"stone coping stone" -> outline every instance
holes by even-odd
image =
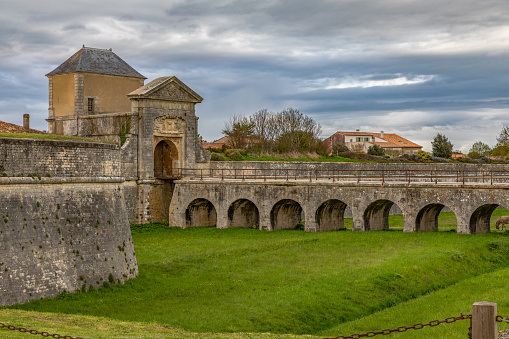
[[[76,148],[87,148],[110,149],[119,149],[119,146],[115,144],[110,144],[106,143],[71,140],[64,140],[42,139],[18,138],[10,138],[0,137],[0,143],[7,144],[25,144],[30,143],[34,145],[49,146],[48,144],[53,144],[53,146],[65,147]]]
[[[32,177],[0,177],[0,185],[25,184],[50,184],[73,183],[122,183],[125,181],[124,177],[40,177],[42,178],[36,176]]]

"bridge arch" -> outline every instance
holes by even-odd
[[[389,213],[392,207],[395,203],[392,201],[384,199],[380,199],[375,201],[368,205],[364,212],[363,216],[364,222],[364,231],[385,230],[389,230]],[[402,209],[403,214],[404,216],[404,212]]]
[[[440,213],[445,206],[445,205],[438,203],[433,203],[425,206],[420,209],[416,217],[415,224],[415,231],[419,231],[423,232],[428,231],[438,231],[438,217]]]
[[[485,204],[476,208],[470,217],[469,226],[470,232],[471,234],[480,233],[485,233],[490,231],[490,221],[493,211],[500,205],[496,204]]]
[[[208,199],[198,198],[189,203],[185,211],[186,227],[203,227],[216,226],[217,222],[217,214],[216,210],[214,206]]]
[[[329,199],[321,204],[316,211],[315,216],[318,231],[329,231],[343,229],[344,227],[344,215],[347,204],[340,200],[336,199]]]
[[[272,209],[270,213],[270,218],[271,226],[272,230],[289,229],[295,229],[304,219],[304,214],[303,209],[300,204],[296,201],[291,199],[282,199],[275,204]]]
[[[172,141],[168,140],[163,140],[158,143],[154,149],[154,177],[159,178],[163,178],[172,177],[177,174],[175,170],[178,168],[178,164],[179,158],[178,151],[176,145]]]
[[[255,228],[259,228],[260,223],[260,219],[258,207],[250,200],[246,199],[237,199],[229,206],[228,211],[228,227],[234,227]]]

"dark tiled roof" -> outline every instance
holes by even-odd
[[[17,125],[9,123],[2,121],[0,121],[0,133],[22,133],[26,134],[28,133],[41,134],[45,134],[45,132],[33,129],[24,130],[22,126]]]
[[[93,73],[131,77],[147,79],[110,50],[109,50],[84,47],[76,53],[50,73],[46,74],[47,76],[52,75],[75,72]]]

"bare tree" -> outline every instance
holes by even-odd
[[[263,109],[255,113],[248,118],[238,115],[234,115],[225,125],[223,133],[229,137],[230,145],[235,148],[244,148],[249,142],[251,147],[267,152],[274,150],[281,152],[314,152],[323,147],[318,137],[321,132],[321,125],[311,118],[301,113],[298,109],[292,108],[287,108],[275,114],[265,109]]]
[[[505,126],[504,126],[499,135],[497,138],[497,142],[501,145],[505,145],[509,144],[509,127]]]
[[[256,140],[257,146],[263,151],[267,152],[270,150],[273,139],[274,131],[273,121],[274,113],[270,112],[266,109],[262,109],[249,117],[249,119],[253,127],[253,136]]]
[[[278,150],[282,152],[302,152],[304,151],[311,152],[318,142],[318,137],[321,131],[321,126],[311,118],[301,113],[298,109],[292,108],[287,108],[282,111],[277,113],[275,120],[277,126],[276,129],[279,132],[277,136]]]

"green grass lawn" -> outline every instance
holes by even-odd
[[[466,280],[499,271],[509,266],[509,233],[500,232],[478,235],[461,235],[451,232],[417,233],[389,232],[353,232],[349,231],[314,233],[299,231],[264,232],[248,229],[180,229],[154,224],[133,227],[133,236],[139,267],[139,277],[119,286],[112,286],[91,292],[69,294],[12,307],[16,309],[74,315],[96,316],[124,322],[142,323],[159,328],[169,327],[191,332],[214,333],[245,333],[346,334],[352,329],[362,328],[362,319],[366,319],[366,327],[389,327],[378,320],[377,314],[385,314],[411,303],[416,303],[412,312],[400,317],[405,322],[397,326],[435,319],[435,313],[422,312],[422,317],[412,317],[425,304],[419,304],[419,300],[449,290],[462,283],[468,288],[450,294],[459,300],[461,307],[445,299],[442,306],[439,297],[434,302],[441,311],[447,311],[446,317],[469,311],[472,299],[485,296],[476,292]]]

